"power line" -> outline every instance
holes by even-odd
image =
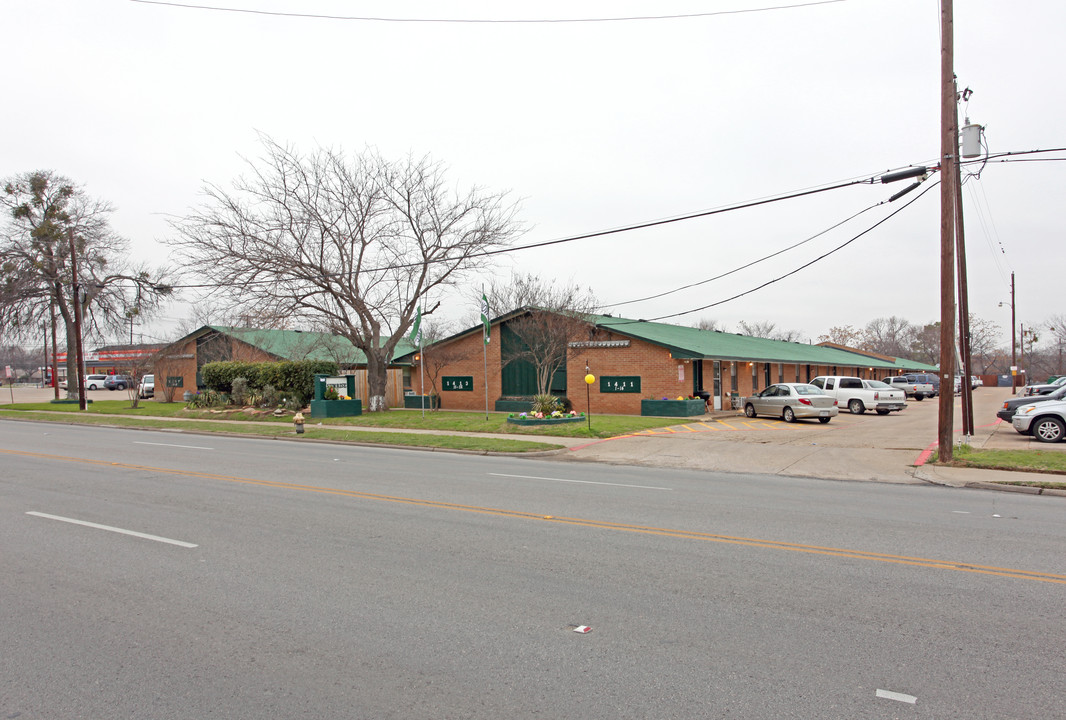
[[[880,181],[873,177],[865,177],[861,179],[854,179],[825,186],[816,187],[696,212],[587,233],[518,246],[484,251],[470,254],[468,258],[486,257],[573,242],[670,224],[778,202],[807,196],[861,184],[874,184]],[[366,273],[421,267],[424,263],[420,261],[365,269]],[[182,285],[174,284],[174,288],[190,289],[216,287],[212,284],[196,284]],[[456,258],[444,258],[432,261],[437,263],[454,262]],[[271,284],[274,280],[249,281],[249,284]],[[329,273],[325,277],[345,277],[338,273]]]
[[[883,204],[888,201],[881,201],[865,208],[845,219],[807,238],[785,248],[742,265],[710,278],[656,294],[642,298],[604,305],[599,307],[604,308],[616,307],[655,299],[696,287],[724,278],[801,246],[841,226],[872,209]]]
[[[610,327],[641,322],[652,322],[681,316],[701,311],[724,304],[753,293],[797,273],[835,253],[859,239],[904,210],[923,196],[931,189],[940,183],[939,180],[932,183],[916,196],[906,203],[871,226],[835,248],[812,260],[778,277],[761,284],[755,287],[722,300],[704,306],[653,318],[649,320],[630,320],[604,325]]]
[[[728,15],[747,14],[796,9],[842,2],[847,0],[819,0],[803,3],[746,9],[680,14],[613,17],[575,18],[512,19],[456,18],[407,18],[376,16],[348,16],[324,14],[272,11],[171,2],[160,0],[129,0],[136,3],[187,9],[281,17],[343,21],[400,23],[475,24],[553,24],[619,22],[690,19]]]

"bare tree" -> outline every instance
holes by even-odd
[[[769,321],[753,322],[740,321],[739,326],[741,333],[753,337],[757,337],[776,340],[795,342],[802,338],[802,334],[800,331],[792,330],[778,330],[776,324]]]
[[[893,316],[886,318],[878,318],[871,321],[865,326],[863,348],[877,353],[894,357],[905,357],[909,351],[913,342],[915,331],[915,327],[903,318]]]
[[[18,175],[5,181],[0,203],[11,210],[0,243],[0,322],[8,335],[18,338],[33,337],[50,318],[55,307],[66,327],[68,378],[79,376],[74,348],[74,318],[76,295],[82,306],[85,335],[103,337],[123,326],[132,312],[149,316],[172,291],[162,271],[154,271],[145,266],[133,266],[128,259],[128,243],[110,228],[108,217],[113,210],[108,203],[91,198],[70,180],[46,170]],[[73,292],[72,248],[76,259],[79,293]],[[76,397],[78,384],[70,382],[69,393]]]
[[[853,348],[860,348],[863,341],[863,332],[850,325],[832,327],[827,334],[819,337],[819,343],[831,343]]]
[[[1063,363],[1063,350],[1066,345],[1066,314],[1057,314],[1051,316],[1046,323],[1050,336],[1050,341],[1054,346],[1053,350],[1054,354],[1054,374],[1062,374],[1066,371],[1066,367]]]
[[[346,338],[366,355],[370,411],[386,410],[387,368],[396,346],[412,325],[415,312],[428,294],[458,282],[469,272],[487,264],[486,253],[510,243],[523,230],[516,220],[517,207],[502,193],[491,193],[478,188],[458,193],[446,179],[444,166],[427,157],[391,162],[368,150],[352,158],[339,151],[320,149],[307,155],[263,137],[265,156],[259,166],[250,162],[251,176],[237,179],[229,191],[214,184],[205,188],[206,200],[194,213],[173,225],[180,235],[176,243],[191,270],[219,287],[213,295],[238,313],[312,322]],[[422,308],[425,317],[437,308]]]
[[[441,372],[450,365],[465,361],[473,354],[469,346],[464,347],[453,344],[448,344],[422,352],[422,364],[430,390],[430,395],[440,395],[438,384]],[[439,409],[435,405],[432,409]]]
[[[537,387],[542,394],[549,393],[552,376],[565,366],[569,344],[573,340],[587,335],[589,328],[587,316],[592,314],[598,303],[591,289],[583,289],[575,285],[561,285],[532,274],[512,276],[510,284],[493,283],[490,290],[496,312],[503,314],[520,310],[525,310],[506,324],[519,342],[502,349],[502,361],[505,366],[517,362],[528,362],[535,368]]]
[[[910,358],[923,362],[935,365],[939,363],[940,351],[940,322],[936,321],[925,325],[919,330],[915,330],[910,347]]]
[[[716,319],[705,318],[701,318],[695,327],[700,330],[720,332],[729,332],[728,327],[726,324]]]
[[[971,314],[969,318],[970,336],[970,357],[975,367],[979,368],[979,374],[986,374],[995,362],[998,352],[999,341],[1001,330],[999,326],[991,321],[981,319]]]

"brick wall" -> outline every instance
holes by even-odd
[[[448,343],[448,353],[458,358],[442,368],[437,375],[436,386],[440,392],[442,408],[449,410],[484,410],[486,400],[485,379],[485,363],[488,371],[488,404],[490,412],[501,395],[501,362],[498,326],[493,326],[489,345],[485,347],[482,332],[474,332]],[[446,376],[469,376],[473,378],[473,388],[469,391],[442,391],[442,378]],[[422,361],[421,354],[411,370],[411,389],[418,395],[431,389],[430,379],[426,377],[423,385],[423,374],[418,366]],[[433,348],[427,348],[424,352],[430,365]]]
[[[567,361],[567,395],[576,411],[588,411],[590,399],[592,413],[640,415],[642,399],[689,397],[693,392],[694,363],[703,363],[703,389],[713,393],[713,359],[699,360],[674,359],[668,349],[641,340],[624,338],[599,328],[590,338],[586,333],[580,340],[629,340],[626,347],[587,347],[571,348]],[[440,370],[437,385],[440,389],[442,376],[469,376],[473,378],[473,391],[441,391],[442,407],[446,409],[481,410],[485,409],[485,390],[481,332],[473,332],[450,343],[447,350],[463,356]],[[756,374],[758,391],[766,387],[766,363],[722,360],[720,364],[720,391],[722,409],[731,408],[731,367],[735,366],[738,395],[742,397],[753,394],[753,370]],[[770,384],[797,382],[805,382],[819,375],[837,374],[872,375],[865,368],[837,367],[834,374],[829,366],[811,366],[809,378],[806,365],[770,363]],[[499,328],[494,325],[492,342],[487,349],[489,410],[501,395]],[[600,393],[600,378],[613,376],[640,376],[641,388],[640,393]],[[412,390],[417,393],[423,392],[418,358],[411,373]],[[596,380],[590,387],[585,384],[586,364]],[[428,348],[427,357],[433,353],[433,348]]]

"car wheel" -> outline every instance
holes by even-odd
[[[831,418],[829,417],[819,417],[818,419],[820,423],[825,424],[829,422]]]
[[[750,418],[755,418],[757,415],[753,405],[749,403],[745,407],[745,415]]]
[[[1033,437],[1040,442],[1051,443],[1061,441],[1066,433],[1066,425],[1063,421],[1053,417],[1046,417],[1038,420],[1032,425],[1031,430]]]
[[[890,411],[885,409],[877,409],[876,412],[880,415],[888,415]]]
[[[854,399],[849,402],[848,407],[850,412],[853,414],[863,414],[866,409],[862,401],[858,399]]]
[[[914,396],[915,400],[920,402],[920,401],[924,400],[925,395],[918,393],[917,392]]]
[[[116,389],[119,390],[125,390],[126,388],[127,387],[123,384],[119,384]]]
[[[90,390],[96,390],[99,388],[94,384],[90,384],[87,389]]]
[[[785,407],[782,415],[785,422],[791,423],[795,422],[796,418],[793,410],[789,407]]]

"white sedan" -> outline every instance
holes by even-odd
[[[783,418],[787,422],[793,422],[799,418],[815,417],[822,423],[827,423],[839,413],[838,400],[814,385],[798,383],[781,383],[770,386],[755,395],[745,398],[743,405],[746,417],[755,418],[760,414]]]

